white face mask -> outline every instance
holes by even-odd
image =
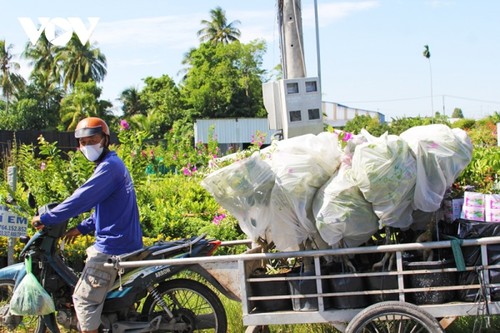
[[[88,160],[93,162],[97,160],[99,158],[103,151],[103,146],[102,148],[101,143],[100,143],[93,145],[82,146],[81,145],[80,150]]]

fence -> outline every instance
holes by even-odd
[[[12,131],[0,130],[0,156],[3,160],[5,157],[10,155],[14,142],[18,145],[27,144],[32,144],[36,146],[38,143],[38,139],[41,135],[49,142],[57,142],[57,147],[63,152],[74,151],[77,146],[73,132],[45,131],[39,130],[26,130]],[[111,143],[115,144],[119,142],[117,138],[112,132],[111,137]]]

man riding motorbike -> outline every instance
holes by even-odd
[[[114,151],[109,150],[110,138],[110,129],[104,120],[94,117],[88,117],[79,122],[75,131],[75,137],[78,141],[79,149],[88,160],[95,163],[95,168],[91,177],[70,196],[49,212],[32,218],[31,224],[37,229],[57,224],[94,208],[91,216],[80,223],[74,228],[67,231],[64,237],[69,242],[73,242],[77,236],[95,232],[95,243],[87,249],[87,258],[85,266],[73,294],[73,300],[81,331],[85,333],[97,333],[99,328],[102,309],[107,292],[112,286],[117,274],[116,268],[103,266],[111,256],[133,252],[143,247],[141,229],[135,191],[130,174],[123,162]]]

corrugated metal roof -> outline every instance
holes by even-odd
[[[197,119],[194,125],[195,137],[195,142],[208,143],[208,139],[209,133],[214,136],[218,143],[223,144],[246,143],[251,143],[257,132],[258,131],[266,134],[264,144],[270,144],[272,136],[276,131],[274,130],[270,130],[267,118],[221,118],[217,119]]]

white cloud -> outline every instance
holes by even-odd
[[[197,38],[196,32],[201,18],[194,15],[179,15],[177,16],[164,16],[105,22],[100,23],[93,34],[92,39],[96,41],[101,45],[109,45],[133,47],[140,47],[146,45],[168,46],[168,48],[185,50],[192,46],[196,42]]]
[[[324,27],[334,22],[356,13],[356,12],[368,10],[378,7],[380,4],[378,0],[366,0],[364,1],[353,1],[335,2],[319,4],[318,7],[318,19],[320,27]],[[302,17],[304,26],[314,26],[314,6],[312,5],[303,9]]]
[[[277,34],[278,29],[277,27],[276,12],[273,10],[260,10],[258,11],[232,11],[230,16],[237,17],[241,23],[235,26],[241,30],[241,42],[246,43],[256,39],[262,39],[267,42],[271,42],[278,39]]]

